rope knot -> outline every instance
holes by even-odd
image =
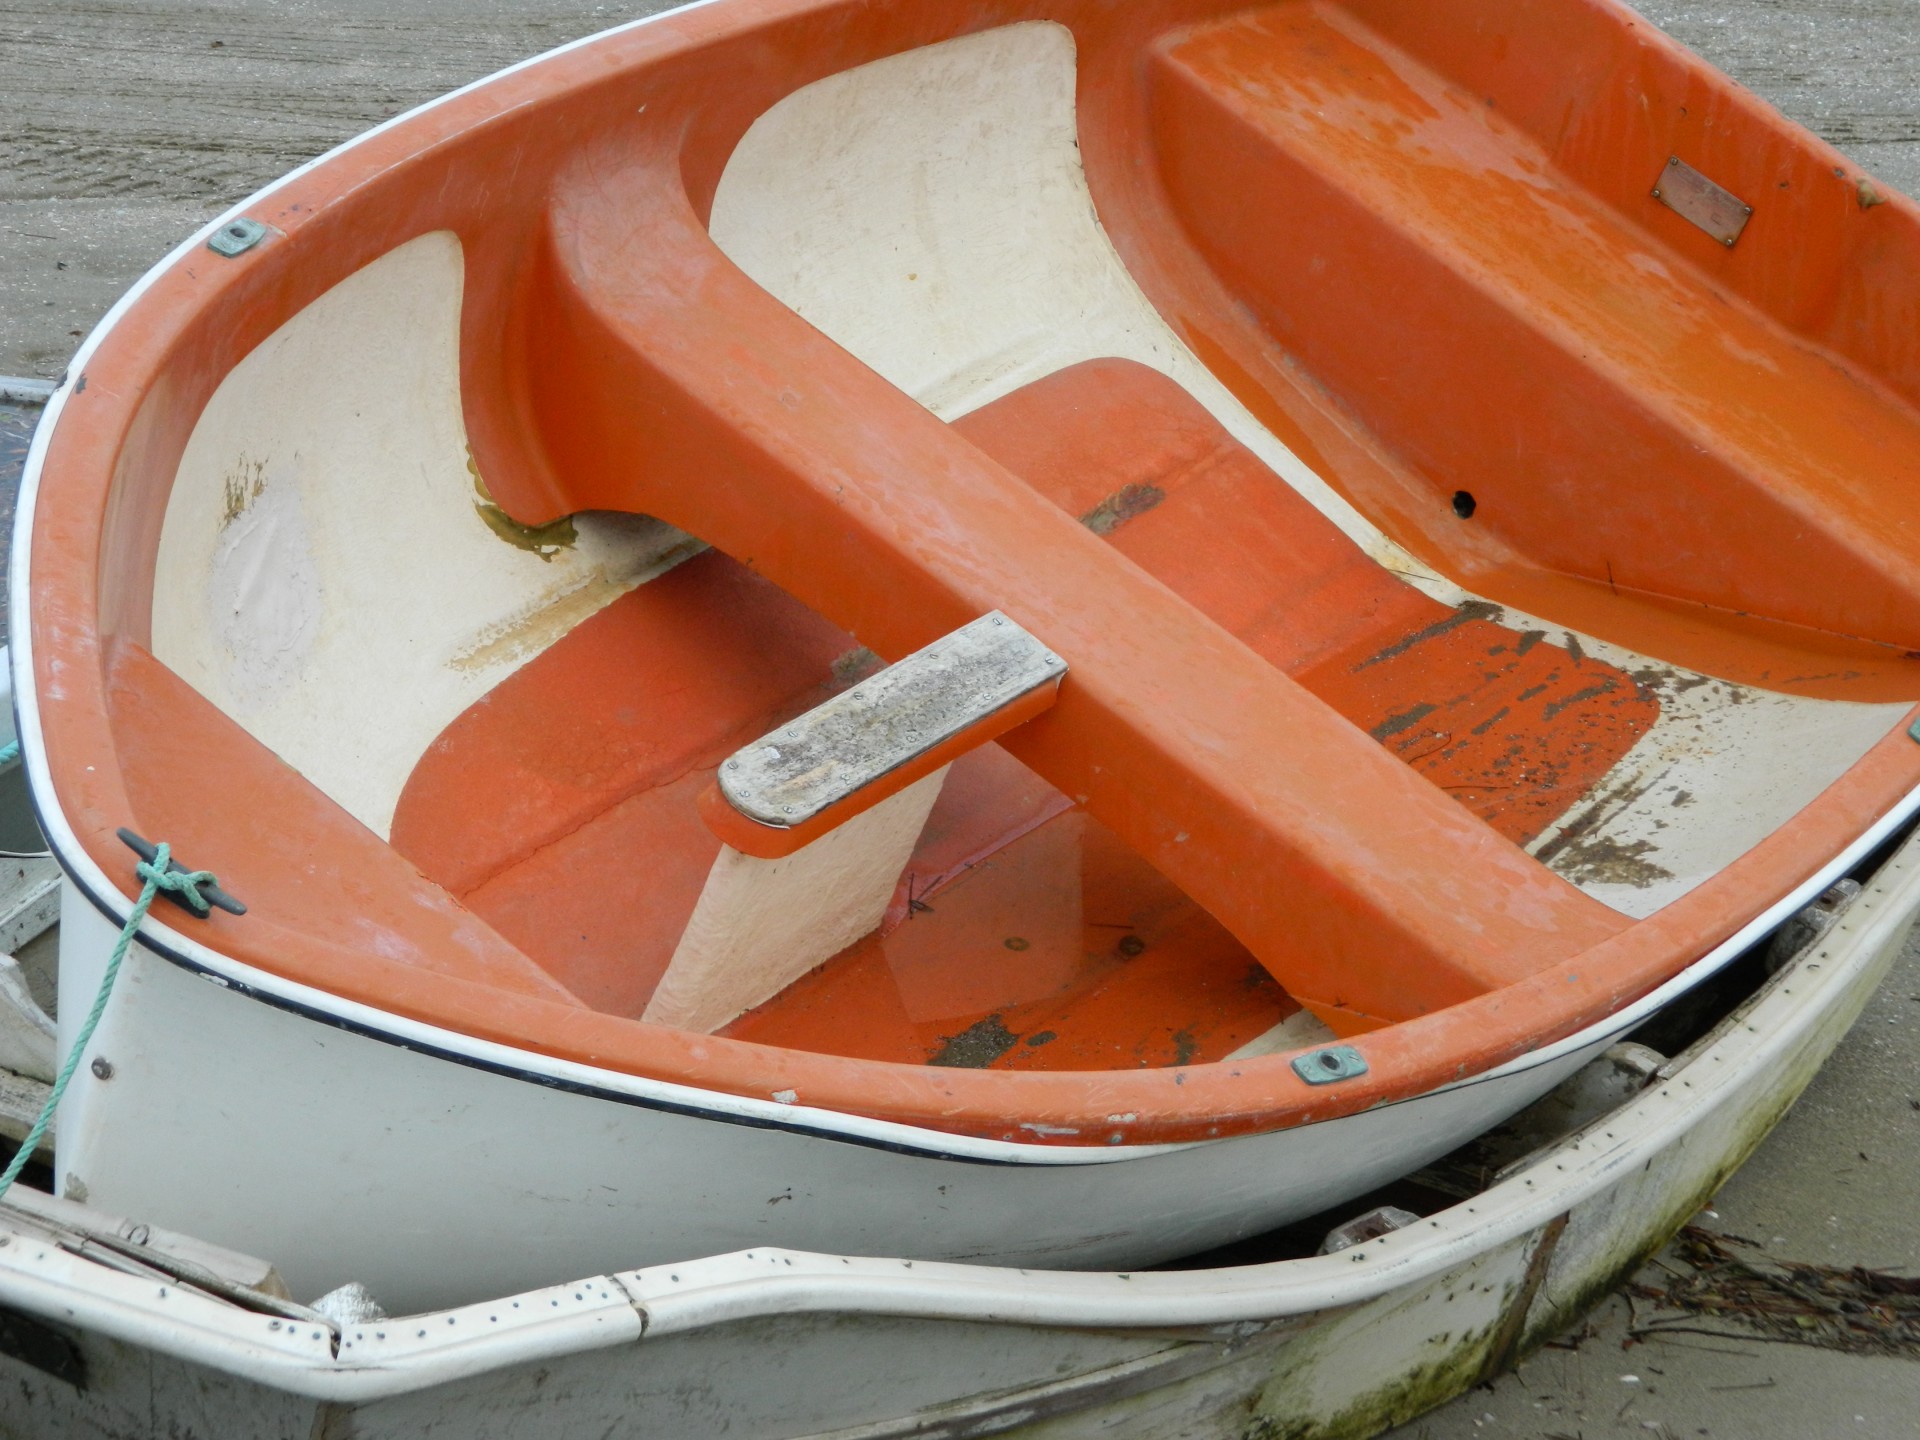
[[[196,915],[204,917],[210,914],[211,904],[199,891],[202,885],[218,888],[218,878],[210,871],[171,871],[171,856],[169,843],[160,842],[156,847],[152,861],[138,861],[135,868],[137,877],[157,891],[166,891],[180,896]]]

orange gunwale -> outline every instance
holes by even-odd
[[[1159,1070],[985,1074],[865,1061],[666,1030],[589,1010],[515,967],[513,950],[446,897],[421,919],[406,865],[370,882],[376,917],[419,955],[416,964],[383,958],[326,908],[325,879],[286,880],[317,843],[359,856],[386,846],[347,821],[145,656],[159,528],[174,471],[200,412],[226,372],[285,321],[357,269],[421,233],[453,230],[467,253],[461,375],[471,437],[503,503],[528,520],[564,493],[528,473],[529,409],[552,403],[552,379],[526,375],[522,304],[528,272],[549,264],[550,203],[582,135],[620,134],[686,191],[654,198],[699,222],[734,143],[771,103],[808,82],[876,58],[1020,19],[1066,24],[1080,46],[1082,135],[1093,192],[1117,244],[1172,323],[1256,413],[1335,484],[1365,499],[1404,484],[1387,449],[1308,381],[1286,379],[1183,236],[1160,177],[1121,161],[1149,142],[1163,35],[1246,8],[1204,0],[1013,0],[874,6],[843,0],[772,0],[679,12],[554,55],[410,116],[282,184],[248,210],[278,234],[238,262],[192,251],[158,274],[91,353],[47,441],[31,531],[33,692],[55,804],[92,862],[111,875],[131,874],[116,826],[158,834],[256,903],[248,918],[216,917],[197,938],[244,965],[426,1024],[563,1060],[749,1098],[792,1091],[801,1105],[953,1133],[1056,1146],[1186,1142],[1294,1125],[1405,1098],[1493,1067],[1594,1024],[1672,976],[1809,879],[1920,784],[1920,749],[1897,728],[1802,813],[1682,899],[1514,982],[1355,1039],[1371,1071],[1338,1087],[1307,1088],[1282,1057]],[[1633,195],[1628,180],[1645,154],[1662,158],[1710,108],[1708,148],[1734,180],[1761,159],[1805,177],[1857,178],[1844,161],[1616,6],[1591,0],[1477,6],[1474,23],[1436,31],[1427,6],[1361,2],[1348,7],[1280,5],[1410,42],[1458,77],[1488,64],[1470,40],[1500,26],[1546,72],[1574,36],[1647,98],[1648,127],[1620,157],[1575,125],[1555,160],[1635,224],[1689,257],[1736,303],[1756,308],[1906,404],[1920,391],[1920,327],[1888,323],[1865,299],[1892,272],[1909,281],[1887,305],[1915,308],[1920,211],[1898,195],[1852,210],[1811,200],[1797,229],[1769,216],[1732,252],[1695,254],[1676,216]],[[1505,556],[1453,554],[1404,502],[1388,507],[1397,538],[1494,592]],[[1588,614],[1595,602],[1583,578],[1525,574],[1532,610]],[[1544,115],[1546,80],[1515,60],[1502,83]],[[1898,655],[1860,699],[1920,693]],[[234,755],[235,786],[208,783],[207,754]],[[1748,664],[1737,624],[1723,636],[1725,669]],[[292,839],[272,823],[292,816],[310,827]],[[716,253],[692,255],[709,272],[727,269]],[[279,901],[299,926],[272,919]]]

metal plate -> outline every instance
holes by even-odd
[[[789,828],[800,824],[988,718],[1038,688],[1055,683],[1066,673],[1067,665],[1027,631],[996,611],[950,634],[737,752],[720,767],[721,794],[743,815],[764,824]]]
[[[215,233],[208,241],[208,247],[224,257],[233,258],[252,248],[268,234],[268,228],[263,224],[249,218],[240,218],[230,222]]]
[[[1326,1048],[1295,1057],[1290,1063],[1296,1074],[1310,1085],[1324,1085],[1360,1076],[1368,1072],[1368,1064],[1359,1051],[1350,1046],[1343,1045]]]
[[[1753,212],[1752,207],[1677,157],[1670,157],[1650,192],[1655,198],[1724,245],[1730,247],[1737,241]]]

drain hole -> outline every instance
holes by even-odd
[[[1477,502],[1471,492],[1464,490],[1457,490],[1452,497],[1452,509],[1457,516],[1464,519],[1472,517],[1477,509]]]

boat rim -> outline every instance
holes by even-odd
[[[1241,1136],[1156,1144],[1060,1146],[973,1136],[827,1109],[712,1091],[504,1045],[384,1011],[251,967],[149,916],[135,937],[143,948],[162,959],[247,998],[344,1031],[479,1070],[617,1103],[754,1128],[773,1129],[926,1158],[995,1165],[1049,1166],[1114,1163],[1220,1143]],[[1907,823],[1920,808],[1917,788],[1811,878],[1694,963],[1604,1020],[1494,1068],[1423,1093],[1371,1107],[1382,1110],[1524,1073],[1629,1032],[1660,1009],[1718,972],[1817,897]],[[81,897],[114,925],[124,924],[133,907],[79,843],[54,797],[51,809],[41,799],[52,794],[50,778],[31,769],[39,758],[39,713],[23,702],[16,671],[16,730],[24,721],[32,739],[23,749],[35,812],[54,856]]]

